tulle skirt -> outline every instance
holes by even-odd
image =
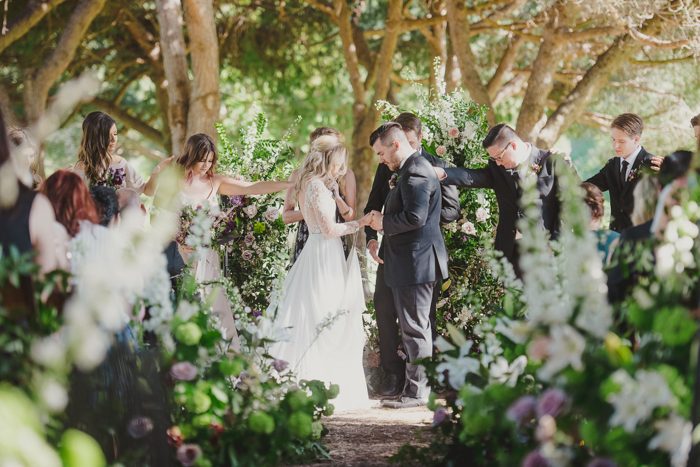
[[[269,351],[274,357],[287,361],[299,379],[315,379],[340,385],[340,393],[337,399],[331,401],[339,411],[369,407],[369,401],[362,360],[365,337],[362,321],[362,313],[365,309],[362,282],[358,258],[353,248],[346,260],[340,238],[327,238],[320,234],[311,234],[299,257],[286,276],[278,307],[271,305],[268,314],[274,316],[278,326],[290,328],[289,340],[275,343]]]

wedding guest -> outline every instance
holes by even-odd
[[[668,193],[673,187],[674,183],[686,175],[691,165],[692,155],[689,151],[676,151],[663,159],[658,177],[648,176],[639,183],[635,190],[635,212],[634,219],[640,223],[621,232],[619,245],[615,252],[611,261],[612,266],[608,274],[608,297],[611,303],[622,301],[633,289],[641,277],[650,274],[654,259],[654,249],[656,242],[654,223],[654,216],[663,217],[665,210],[663,205],[660,210],[656,209],[659,202],[665,204],[665,197],[660,196],[662,192]],[[657,222],[665,223],[660,217]]]
[[[356,198],[356,179],[353,171],[348,167],[345,172],[331,188],[336,206],[336,222],[346,222],[354,219]],[[291,265],[296,261],[308,238],[309,232],[300,209],[297,209],[297,204],[293,194],[293,190],[286,190],[282,218],[285,224],[299,223],[297,231],[294,250],[292,256]],[[311,147],[320,136],[330,136],[336,138],[338,142],[343,142],[342,134],[336,128],[318,127],[309,135],[309,143]],[[298,170],[295,170],[290,177],[289,182],[296,183],[298,176]],[[347,256],[348,248],[349,239],[344,237],[342,243]]]
[[[68,238],[65,232],[57,231],[58,225],[52,206],[46,196],[31,189],[32,178],[27,170],[26,173],[14,173],[17,180],[6,180],[2,181],[4,192],[9,191],[7,184],[16,184],[16,190],[11,200],[7,195],[0,196],[0,250],[4,256],[14,247],[20,254],[34,252],[34,259],[42,273],[67,268],[66,247]],[[21,274],[19,287],[9,286],[2,291],[4,307],[25,316],[34,311],[34,296],[33,283],[29,275]],[[12,155],[2,112],[0,110],[0,167],[5,168],[9,166],[13,172],[26,164],[13,163],[13,158],[22,155]]]
[[[218,155],[215,143],[211,137],[202,133],[188,137],[183,153],[176,158],[172,157],[160,163],[154,170],[148,183],[157,188],[159,173],[173,162],[184,171],[184,178],[179,194],[181,205],[186,207],[208,209],[212,217],[218,215],[219,195],[235,196],[267,194],[287,189],[292,185],[286,181],[265,181],[251,182],[216,173]],[[202,256],[194,257],[192,248],[184,244],[180,244],[180,252],[186,261],[193,261],[192,265],[196,281],[203,283],[215,282],[221,279],[222,273],[218,253],[210,248],[204,249]],[[237,350],[240,346],[230,304],[224,291],[218,286],[208,286],[207,294],[211,295],[213,312],[218,316],[227,334],[226,338],[231,341],[231,348]]]
[[[384,372],[384,377],[378,392],[381,396],[389,397],[399,395],[403,387],[403,377],[405,373],[405,362],[399,353],[405,353],[400,349],[401,341],[396,307],[391,289],[385,283],[383,261],[380,257],[380,246],[377,232],[368,225],[365,230],[367,247],[372,257],[378,264],[375,283],[374,300],[379,338],[380,356],[381,365]],[[420,119],[412,113],[403,112],[392,120],[400,125],[410,146],[434,167],[447,167],[446,162],[438,157],[427,152],[422,146],[422,125]],[[390,181],[393,173],[385,163],[379,163],[377,168],[364,213],[383,210],[385,201],[390,190]],[[461,214],[458,190],[454,186],[441,185],[442,204],[440,214],[440,221],[443,225],[457,220]],[[429,316],[434,341],[437,337],[436,322],[436,306],[442,286],[442,281],[436,281]]]
[[[444,184],[470,188],[488,188],[494,190],[499,210],[499,219],[496,232],[495,246],[513,266],[516,276],[522,277],[519,262],[518,246],[516,240],[520,235],[517,229],[517,221],[524,215],[520,205],[521,194],[520,179],[530,171],[534,171],[538,179],[536,186],[540,195],[537,201],[541,216],[541,224],[553,240],[558,236],[560,225],[560,202],[558,196],[558,164],[571,164],[567,157],[554,156],[550,150],[540,149],[525,141],[508,125],[501,123],[491,128],[482,143],[489,155],[488,165],[483,168],[436,168],[436,172]]]
[[[112,187],[96,185],[90,188],[90,194],[97,207],[99,216],[99,224],[107,228],[113,221],[115,221],[119,213],[119,202],[116,190]]]
[[[43,180],[42,179],[38,172],[38,148],[35,141],[30,136],[25,129],[16,127],[11,127],[8,131],[9,140],[11,145],[11,151],[20,151],[20,158],[27,161],[33,179],[32,188],[36,189]]]
[[[116,154],[118,138],[118,132],[116,123],[108,114],[98,111],[87,114],[82,125],[83,134],[78,154],[78,160],[71,169],[81,175],[89,186],[98,185],[108,185],[117,189],[126,187],[135,189],[140,192],[145,189],[145,182],[131,165],[122,157]]]
[[[590,183],[585,182],[580,185],[584,191],[584,201],[590,210],[591,216],[589,227],[595,234],[597,241],[597,248],[602,260],[604,267],[608,265],[613,251],[619,240],[619,233],[611,230],[602,229],[601,226],[604,215],[604,198],[603,194],[598,187]]]
[[[659,170],[662,159],[647,152],[641,145],[641,140],[643,129],[643,120],[638,115],[630,113],[623,113],[615,118],[611,124],[611,135],[613,147],[615,154],[598,173],[585,181],[595,185],[602,191],[610,191],[611,215],[610,229],[619,232],[633,225],[631,216],[634,205],[634,189],[639,180],[639,172],[642,167],[648,167],[654,170]]]

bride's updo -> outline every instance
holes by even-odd
[[[334,161],[338,161],[342,164],[338,177],[342,177],[347,170],[346,160],[347,156],[347,151],[344,145],[340,143],[337,137],[329,135],[324,135],[313,141],[308,154],[304,160],[299,171],[299,176],[294,187],[295,198],[297,199],[301,191],[311,179],[317,177],[326,182],[332,179],[330,169]]]

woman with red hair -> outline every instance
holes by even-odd
[[[68,170],[58,170],[45,180],[39,190],[48,197],[54,209],[57,221],[64,227],[71,238],[75,237],[86,223],[97,224],[99,220],[97,209],[87,187],[79,175]]]

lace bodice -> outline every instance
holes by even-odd
[[[315,234],[321,233],[328,237],[338,237],[354,233],[359,229],[359,225],[357,221],[352,221],[344,223],[337,223],[335,214],[336,210],[336,206],[331,192],[320,179],[314,178],[309,181],[304,191],[304,199],[300,203],[300,207],[310,233]]]

